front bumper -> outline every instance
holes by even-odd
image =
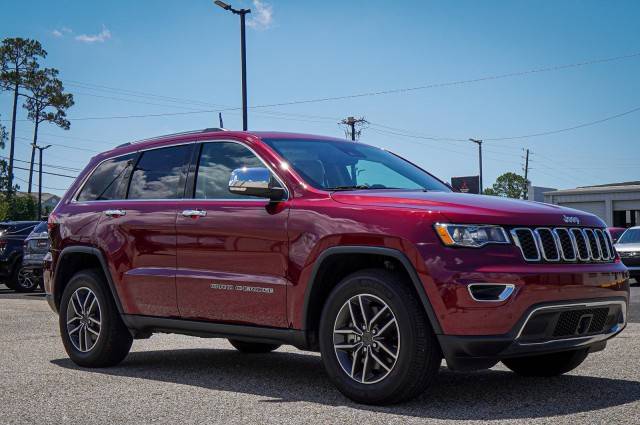
[[[627,300],[623,298],[612,298],[580,301],[547,303],[532,306],[529,310],[518,322],[509,333],[501,335],[471,336],[449,335],[439,335],[438,339],[449,368],[456,370],[468,370],[489,368],[499,361],[508,358],[529,356],[583,348],[587,348],[591,351],[597,351],[604,348],[607,340],[615,336],[625,328],[627,321]]]

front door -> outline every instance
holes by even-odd
[[[229,177],[234,169],[245,167],[265,167],[264,163],[247,147],[237,142],[219,141],[202,143],[194,172],[192,202],[184,201],[184,209],[178,212],[176,225],[177,239],[177,274],[176,279],[178,304],[181,316],[186,319],[260,325],[276,327],[286,327],[286,294],[287,240],[286,227],[288,212],[288,202],[271,203],[267,200],[229,193],[228,188]]]

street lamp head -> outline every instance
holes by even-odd
[[[219,0],[215,0],[214,3],[220,7],[226,10],[230,10],[231,8],[231,6],[229,4],[225,3],[224,2]]]

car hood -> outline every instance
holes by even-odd
[[[619,243],[614,245],[616,250],[619,252],[640,251],[640,243]]]
[[[583,226],[604,227],[604,221],[592,214],[570,208],[530,201],[525,201],[493,196],[467,194],[452,192],[436,192],[385,190],[361,190],[345,192],[333,192],[331,196],[336,202],[363,207],[384,207],[418,209],[440,213],[447,221],[461,223],[517,225],[528,226]]]

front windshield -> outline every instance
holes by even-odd
[[[618,243],[640,243],[640,229],[627,229],[622,235],[618,241]]]
[[[391,153],[374,147],[353,142],[325,140],[262,139],[292,166],[295,171],[308,183],[317,189],[330,190],[379,189],[423,190],[447,192],[451,190],[443,183],[419,168]]]

